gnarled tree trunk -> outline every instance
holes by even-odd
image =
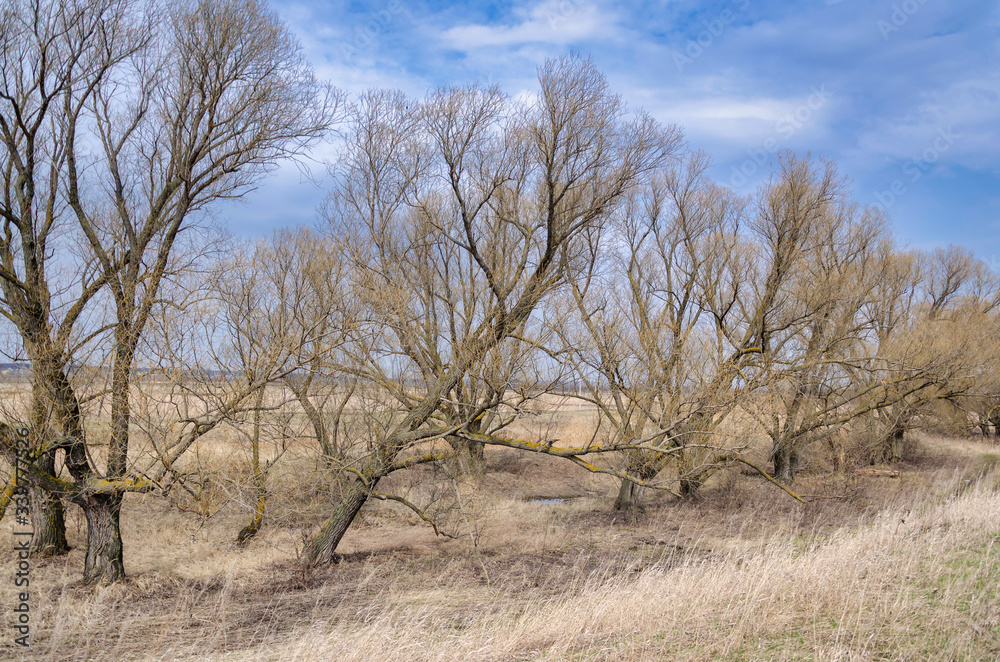
[[[88,526],[88,538],[83,580],[87,584],[116,582],[124,578],[123,553],[120,529],[120,512],[122,501],[122,494],[92,494],[85,497],[84,510]]]
[[[33,534],[29,552],[34,556],[45,557],[58,556],[68,553],[70,549],[67,540],[63,505],[59,497],[34,484],[29,484],[29,493]],[[42,470],[51,475],[55,473],[54,453],[49,452],[43,459],[36,461]]]
[[[663,456],[651,456],[642,452],[630,454],[625,471],[628,475],[633,476],[639,481],[644,482],[653,479],[663,468]],[[641,507],[642,485],[627,479],[623,479],[614,506],[614,510],[634,510]]]
[[[67,541],[63,504],[60,498],[35,484],[30,484],[29,494],[33,535],[30,547],[31,555],[43,557],[59,556],[68,553],[70,548]],[[50,406],[51,378],[36,359],[33,363],[34,376],[32,387],[31,420],[31,441],[34,448],[40,450],[48,439],[48,422]],[[55,476],[55,449],[41,455],[36,462],[40,469],[51,475]]]
[[[903,458],[904,447],[905,427],[901,424],[897,424],[886,433],[882,439],[871,460],[871,464],[888,463],[900,462]]]

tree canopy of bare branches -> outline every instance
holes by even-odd
[[[113,0],[93,2],[17,0],[4,4],[0,129],[4,145],[4,237],[0,249],[5,315],[17,327],[34,370],[36,410],[50,412],[59,429],[58,437],[34,443],[40,459],[34,482],[81,505],[87,515],[89,539],[84,575],[87,581],[114,580],[123,573],[118,513],[124,491],[148,488],[150,480],[129,470],[130,387],[137,348],[159,301],[161,286],[186,265],[174,249],[180,235],[217,200],[242,195],[283,158],[299,153],[326,132],[339,97],[317,82],[283,23],[260,1],[153,3]],[[66,371],[83,345],[107,336],[111,426],[105,467],[95,466],[81,417],[79,398]],[[66,242],[75,254],[78,268],[66,284],[51,281],[51,256],[55,241]],[[110,311],[83,328],[80,321],[100,296],[111,301]],[[64,451],[71,481],[55,478],[49,459],[56,448]]]

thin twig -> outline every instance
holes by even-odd
[[[420,508],[408,500],[401,496],[377,492],[370,492],[370,496],[384,501],[386,500],[398,502],[406,506],[418,515],[424,521],[431,525],[436,535],[452,539],[458,539],[458,536],[450,534],[439,529],[433,519],[425,514]]]
[[[467,530],[472,543],[474,553],[481,567],[485,577],[487,586],[491,586],[491,579],[485,564],[479,551],[477,539],[474,533],[461,497],[457,481],[454,475],[449,472],[448,473],[455,491],[460,511],[466,524]]]

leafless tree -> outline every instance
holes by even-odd
[[[266,425],[265,417],[276,419],[296,403],[307,416],[318,449],[327,465],[337,467],[343,458],[341,433],[347,405],[356,388],[357,378],[346,373],[342,350],[355,329],[356,303],[344,295],[344,273],[337,244],[312,230],[278,231],[271,240],[258,243],[254,249],[224,262],[214,295],[220,300],[234,360],[221,368],[258,388],[248,416],[253,420],[247,435],[254,508],[252,520],[237,536],[241,545],[257,534],[263,522],[267,497],[267,475],[281,452],[262,460],[263,435],[270,429],[273,445],[281,451],[288,449],[293,433],[287,425]],[[229,422],[242,432],[247,414],[232,412]],[[283,395],[285,388],[274,388],[269,396],[267,386],[287,387],[289,395]]]
[[[1000,420],[996,407],[999,390],[993,369],[998,355],[993,329],[996,323],[1000,277],[968,251],[954,245],[912,255],[910,259],[919,265],[906,332],[897,335],[889,348],[890,352],[920,359],[933,367],[935,388],[908,399],[906,406],[888,410],[888,414],[900,420],[893,432],[898,439],[919,416],[938,420],[951,419],[957,427],[954,431],[960,433],[978,425],[984,434]],[[873,446],[872,460],[898,458],[900,450],[899,443],[885,442]]]
[[[382,477],[396,470],[444,457],[428,445],[434,439],[531,447],[499,432],[509,421],[498,415],[511,390],[511,376],[531,339],[523,337],[540,302],[579,268],[581,237],[606,221],[633,185],[663,162],[674,145],[674,134],[641,114],[630,118],[622,101],[607,90],[607,82],[586,59],[568,58],[547,62],[539,71],[540,91],[535,102],[523,107],[492,88],[469,87],[437,91],[419,105],[389,93],[372,93],[356,106],[346,156],[338,167],[339,184],[331,196],[330,222],[347,236],[359,296],[369,310],[368,333],[374,340],[366,351],[362,388],[376,387],[394,398],[396,412],[351,469],[353,480],[308,549],[305,559],[310,565],[329,561],[345,531]]]
[[[102,330],[87,327],[87,306],[106,284],[106,279],[89,259],[76,257],[76,273],[59,267],[73,263],[75,234],[67,219],[66,176],[74,133],[73,115],[92,94],[94,83],[135,53],[142,39],[111,39],[114,30],[137,31],[135,16],[128,17],[123,2],[6,2],[0,15],[3,53],[0,86],[0,132],[3,142],[3,235],[0,241],[0,283],[3,293],[3,316],[18,330],[25,357],[31,362],[33,379],[31,413],[32,449],[38,469],[51,474],[55,468],[54,438],[81,435],[79,398],[68,376],[72,363],[79,360],[90,335]],[[56,495],[32,484],[34,551],[57,554],[67,551],[61,503]],[[58,421],[54,430],[47,425],[50,415]]]
[[[106,468],[93,465],[77,399],[67,381],[58,353],[40,352],[35,370],[46,387],[63,434],[57,446],[65,451],[70,482],[50,475],[40,466],[35,482],[72,500],[83,508],[89,525],[84,580],[113,581],[123,576],[119,515],[123,492],[149,488],[149,481],[129,469],[129,393],[137,347],[157,304],[160,286],[171,277],[172,251],[181,233],[216,200],[240,196],[281,159],[297,153],[327,130],[338,97],[317,83],[284,25],[260,1],[182,2],[162,10],[156,5],[120,0],[92,3],[67,1],[25,3],[4,16],[19,32],[7,31],[4,62],[10,79],[8,101],[15,109],[5,117],[9,158],[25,163],[8,199],[33,175],[34,155],[47,154],[54,164],[44,174],[50,202],[41,207],[48,215],[33,223],[8,217],[8,227],[18,224],[21,240],[57,226],[83,240],[83,295],[65,317],[74,320],[99,291],[106,292],[115,312],[109,321],[110,352],[111,425]],[[26,317],[17,311],[26,344],[44,336],[49,320]],[[45,135],[44,145],[27,135]],[[29,245],[33,256],[45,246]]]
[[[335,467],[344,459],[345,436],[351,436],[347,407],[357,389],[359,378],[353,369],[358,363],[344,348],[352,340],[358,348],[355,327],[361,314],[360,303],[349,290],[350,268],[343,260],[344,253],[339,240],[311,230],[300,228],[276,233],[265,258],[275,264],[266,268],[273,283],[285,278],[279,295],[292,301],[291,317],[298,334],[309,341],[299,345],[296,363],[299,367],[282,382],[292,392],[308,423],[324,462]]]
[[[614,507],[619,509],[636,505],[637,486],[651,483],[669,463],[676,469],[660,486],[675,485],[678,494],[690,495],[719,464],[710,458],[726,451],[725,444],[715,432],[736,401],[732,392],[723,396],[719,372],[728,370],[728,358],[713,347],[713,323],[704,292],[718,276],[719,259],[728,260],[736,249],[737,233],[747,203],[734,193],[712,183],[705,174],[710,162],[704,154],[695,152],[668,166],[634,192],[602,236],[593,235],[589,268],[569,286],[563,311],[553,312],[561,357],[571,365],[571,374],[585,386],[577,396],[596,406],[615,443],[644,445],[645,450],[626,450],[624,456],[622,486]]]

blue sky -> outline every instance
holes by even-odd
[[[856,200],[886,208],[900,242],[921,249],[954,242],[1000,264],[1000,2],[972,0],[814,0],[793,3],[764,0],[634,3],[551,0],[541,2],[456,4],[418,0],[376,0],[372,3],[283,1],[272,4],[298,37],[319,75],[351,93],[374,87],[398,88],[419,98],[435,86],[479,81],[499,84],[511,94],[534,89],[536,68],[545,58],[573,51],[592,57],[616,91],[663,122],[681,125],[692,147],[704,149],[715,159],[714,178],[748,192],[765,176],[776,151],[786,148],[832,157],[853,181]],[[235,234],[262,235],[274,227],[312,222],[323,193],[293,166],[285,166],[240,204],[220,209],[220,216]],[[316,150],[317,162],[330,152],[330,146]]]

